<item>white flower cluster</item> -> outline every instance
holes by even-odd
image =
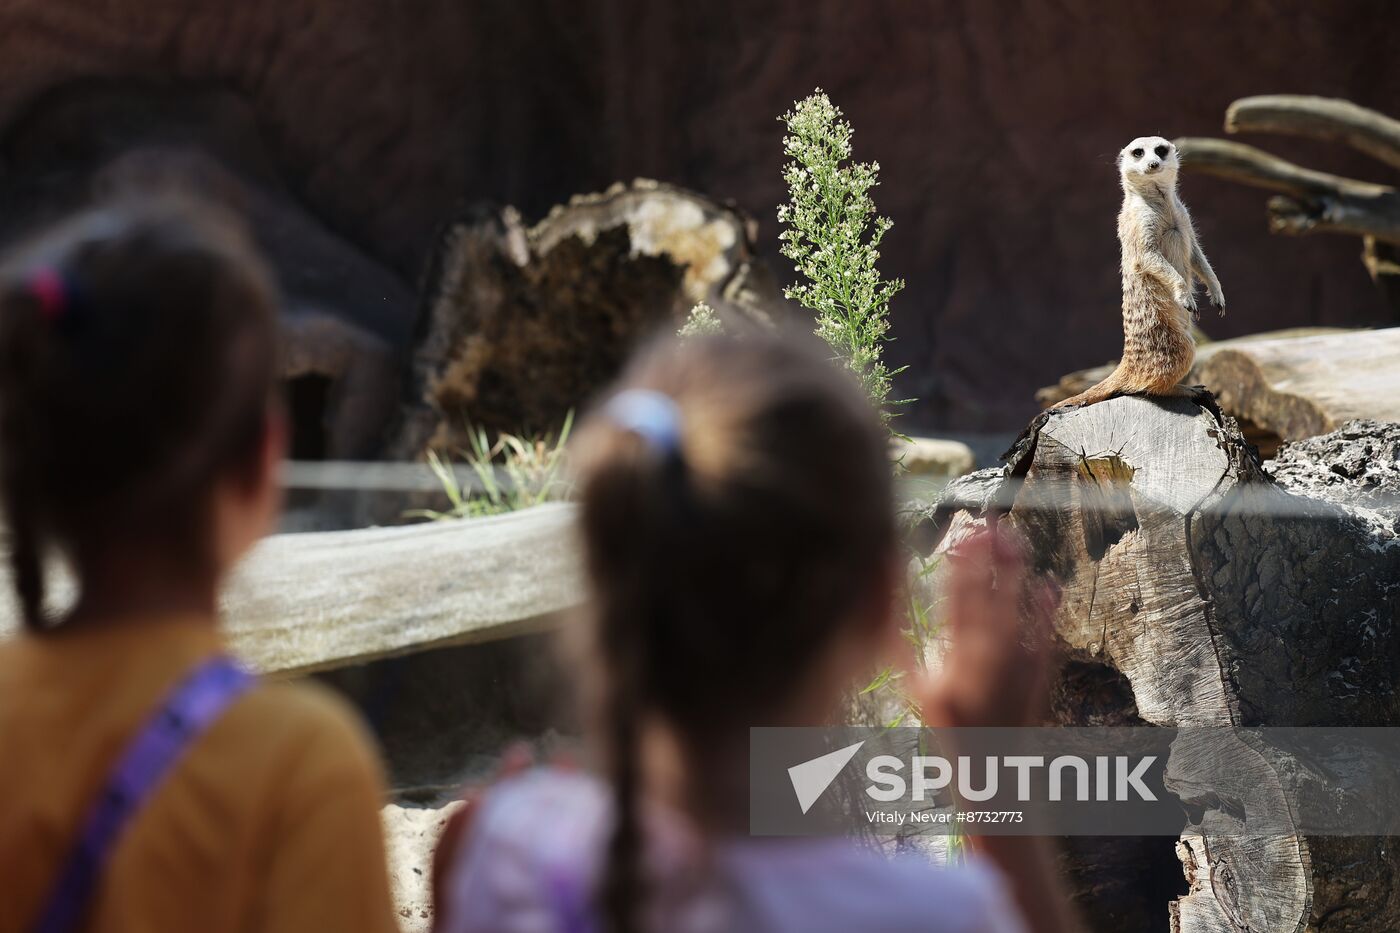
[[[793,262],[804,281],[785,289],[785,296],[814,311],[817,321],[816,331],[854,371],[887,419],[893,375],[882,360],[882,344],[887,340],[889,300],[905,286],[901,279],[883,280],[876,267],[881,243],[893,222],[876,214],[870,190],[878,185],[879,163],[851,162],[852,127],[820,88],[780,118],[788,130],[782,142],[789,161],[782,174],[790,192],[790,202],[779,207],[781,253]]]

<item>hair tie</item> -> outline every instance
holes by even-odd
[[[28,291],[38,302],[41,315],[46,321],[55,322],[63,316],[68,306],[68,291],[60,274],[54,269],[45,267],[37,270],[30,275],[27,287]]]
[[[669,456],[679,454],[681,435],[681,420],[679,407],[669,396],[653,390],[629,389],[614,396],[604,407],[603,414],[618,426],[637,435],[661,454]]]

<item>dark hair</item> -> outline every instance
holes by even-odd
[[[743,339],[697,338],[661,345],[644,354],[620,382],[627,397],[652,389],[647,401],[672,403],[677,437],[631,424],[616,415],[618,397],[586,423],[575,444],[587,565],[595,602],[591,649],[598,669],[598,706],[615,795],[615,824],[598,897],[611,930],[630,933],[640,926],[646,894],[637,798],[641,780],[638,748],[642,722],[658,717],[680,736],[688,754],[714,748],[778,708],[883,577],[895,545],[889,436],[856,381],[800,339],[750,335]]]
[[[118,203],[86,211],[13,253],[0,274],[0,491],[8,518],[14,579],[27,628],[44,630],[43,557],[54,548],[70,555],[81,578],[84,562],[117,547],[160,545],[193,561],[209,559],[201,540],[210,484],[233,468],[250,468],[264,432],[268,402],[276,376],[275,288],[240,224],[208,207],[160,200]]]

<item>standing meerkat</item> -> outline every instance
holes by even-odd
[[[1138,137],[1120,151],[1118,165],[1124,196],[1118,219],[1122,275],[1124,347],[1119,365],[1106,379],[1084,392],[1058,403],[1055,407],[1090,405],[1117,395],[1194,396],[1195,391],[1179,384],[1193,366],[1195,346],[1190,327],[1192,319],[1200,320],[1193,289],[1198,279],[1206,284],[1211,301],[1223,317],[1226,304],[1220,284],[1200,245],[1189,214],[1176,191],[1179,160],[1175,145],[1160,136]]]

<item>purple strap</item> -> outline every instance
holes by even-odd
[[[200,665],[177,686],[127,746],[83,822],[81,835],[72,849],[34,929],[38,933],[66,933],[76,929],[84,917],[104,864],[128,823],[193,740],[205,731],[236,698],[252,685],[254,677],[225,656],[217,656]]]
[[[597,928],[592,918],[588,900],[582,893],[573,872],[555,864],[546,872],[547,896],[553,908],[558,925],[559,933],[596,933]]]

